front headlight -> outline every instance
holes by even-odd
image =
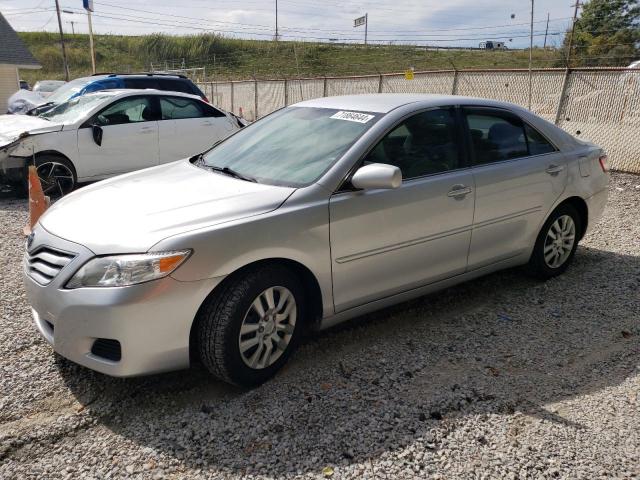
[[[187,259],[191,252],[189,249],[180,251],[157,252],[145,254],[134,254],[100,257],[92,259],[83,265],[66,284],[66,288],[73,289],[83,287],[113,287],[128,286],[162,278],[170,274],[176,269]]]

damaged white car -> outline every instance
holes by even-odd
[[[26,166],[35,164],[46,195],[63,195],[71,191],[77,183],[97,180],[195,155],[209,149],[212,145],[240,128],[238,121],[230,114],[217,109],[196,96],[181,93],[150,90],[108,90],[77,97],[37,116],[0,115],[0,182],[25,186]]]

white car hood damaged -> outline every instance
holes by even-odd
[[[0,115],[0,148],[7,147],[21,139],[27,136],[58,131],[62,130],[63,124],[52,122],[35,116],[21,115]]]
[[[52,234],[85,246],[98,255],[122,253],[143,253],[160,241],[172,235],[269,212],[279,207],[296,189],[260,184],[241,180],[194,166],[187,159],[124,175],[83,188],[56,202],[41,218],[40,224]]]

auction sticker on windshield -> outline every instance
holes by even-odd
[[[344,111],[339,111],[329,118],[351,121],[361,123],[366,123],[372,119],[375,116],[358,112]]]

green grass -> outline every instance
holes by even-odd
[[[399,72],[412,67],[419,70],[478,68],[526,68],[528,64],[528,51],[516,50],[498,51],[437,50],[395,45],[373,46],[300,43],[232,39],[212,34],[177,36],[155,34],[142,36],[95,35],[97,66],[98,72],[132,72],[149,71],[151,64],[156,69],[180,67],[183,61],[187,67],[206,67],[206,79],[276,78],[306,76],[374,74],[381,72]],[[21,77],[31,82],[41,79],[63,79],[62,58],[58,34],[46,32],[19,32],[20,36],[43,66],[42,70],[22,70]],[[88,36],[83,34],[64,35],[72,78],[87,75],[91,72]],[[534,67],[550,67],[560,65],[559,54],[556,50],[533,49]]]

